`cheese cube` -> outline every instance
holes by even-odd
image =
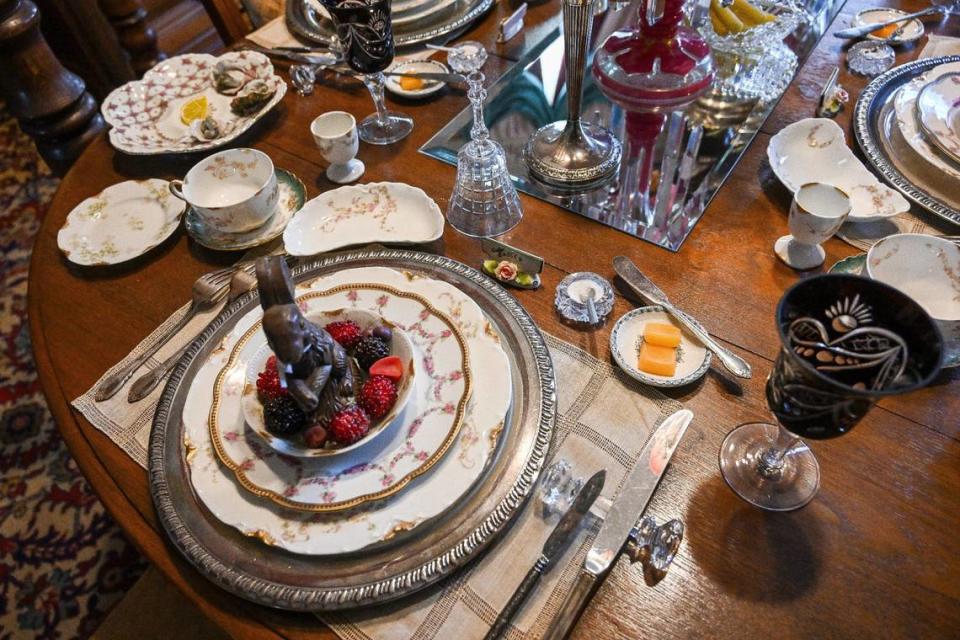
[[[676,349],[653,344],[645,341],[641,347],[639,357],[638,368],[642,371],[647,373],[670,377],[674,375],[676,370]]]
[[[643,332],[644,342],[659,346],[675,348],[680,345],[681,333],[680,329],[671,324],[652,322],[647,322],[644,326]]]

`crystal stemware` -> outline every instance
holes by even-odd
[[[766,385],[767,403],[779,424],[751,423],[738,426],[725,437],[718,458],[724,480],[741,498],[765,510],[784,511],[801,508],[814,497],[819,487],[819,465],[811,450],[799,437],[818,439],[836,438],[850,431],[880,398],[912,391],[927,385],[941,369],[942,337],[933,320],[914,300],[888,285],[858,276],[831,274],[804,279],[792,287],[782,298],[775,313],[782,347]]]
[[[363,75],[363,82],[370,92],[377,111],[359,122],[358,129],[361,140],[371,144],[385,145],[398,141],[409,135],[413,128],[413,119],[404,114],[387,110],[384,99],[384,76],[382,72],[392,63],[394,55],[394,43],[391,22],[391,0],[327,0],[323,2],[336,24],[337,35],[347,63],[351,69]]]
[[[472,105],[473,123],[470,132],[471,140],[459,150],[456,181],[447,212],[447,218],[450,225],[460,232],[473,237],[489,237],[505,233],[517,225],[523,216],[520,201],[507,166],[503,148],[489,137],[489,131],[485,123],[483,109],[486,92],[483,86],[484,75],[480,70],[487,59],[487,52],[479,42],[467,41],[448,49],[448,64],[455,72],[466,75],[469,84],[468,95]]]

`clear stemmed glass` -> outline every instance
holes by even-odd
[[[337,35],[347,63],[351,69],[363,75],[363,82],[370,92],[376,107],[376,112],[367,117],[358,124],[359,137],[366,143],[384,145],[398,141],[409,135],[413,128],[412,117],[386,109],[384,98],[384,76],[382,72],[392,63],[394,55],[394,44],[391,22],[391,0],[325,0],[324,5],[330,13],[337,26]]]
[[[782,347],[766,385],[767,403],[779,424],[751,423],[738,426],[727,435],[720,449],[719,462],[723,478],[741,498],[765,510],[786,511],[803,507],[814,497],[819,487],[819,465],[810,448],[799,438],[825,439],[840,436],[851,430],[880,398],[912,391],[928,384],[941,368],[942,338],[933,320],[916,302],[896,289],[882,283],[857,276],[825,275],[804,279],[787,291],[777,307],[777,321]]]

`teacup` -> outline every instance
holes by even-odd
[[[774,248],[776,255],[791,267],[801,270],[811,269],[820,266],[825,261],[825,253],[820,244],[828,239],[838,231],[850,212],[851,204],[848,194],[835,186],[823,183],[808,183],[799,187],[794,195],[789,214],[789,227],[791,234],[777,239]]]
[[[945,366],[960,366],[960,248],[949,240],[922,234],[898,234],[884,238],[873,245],[867,255],[866,274],[870,277],[890,285],[904,292],[917,302],[936,322],[943,335],[945,346]]]
[[[246,232],[261,226],[271,217],[278,203],[279,193],[273,162],[265,153],[253,149],[242,148],[223,151],[209,156],[192,167],[183,180],[170,181],[169,189],[173,195],[187,202],[207,224],[219,230],[229,232]]]
[[[311,124],[311,132],[323,158],[330,164],[326,172],[327,179],[339,184],[350,183],[360,178],[366,170],[362,161],[356,159],[359,147],[359,139],[355,119],[351,114],[341,111],[332,111],[321,114]]]

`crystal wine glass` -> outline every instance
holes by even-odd
[[[398,141],[409,135],[413,128],[413,119],[404,114],[387,110],[384,99],[384,76],[382,72],[392,63],[394,55],[394,43],[391,24],[391,0],[325,0],[324,4],[336,24],[337,35],[347,63],[351,69],[364,75],[363,81],[373,98],[377,111],[360,122],[358,128],[360,138],[367,143],[383,145]]]
[[[767,403],[779,424],[751,423],[738,426],[727,435],[720,449],[719,462],[723,478],[741,498],[765,510],[788,511],[807,505],[819,488],[819,465],[811,450],[798,438],[826,439],[843,435],[853,428],[880,398],[912,391],[928,384],[941,369],[942,337],[933,320],[914,300],[888,285],[854,275],[824,275],[804,279],[787,291],[779,303],[776,314],[782,347],[766,385]]]

